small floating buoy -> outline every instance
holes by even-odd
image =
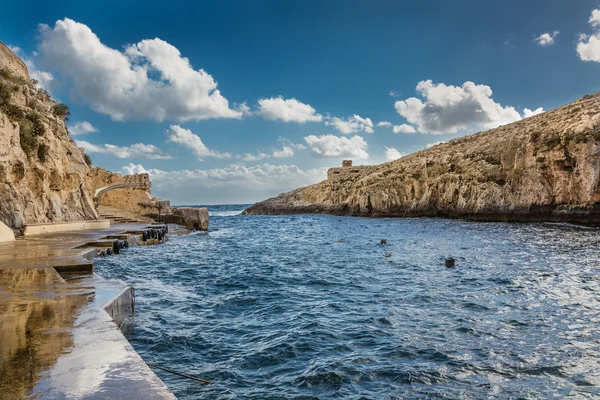
[[[450,257],[445,259],[445,267],[450,268],[454,267],[455,265],[455,259]]]
[[[115,254],[119,254],[120,250],[120,247],[119,240],[115,240],[113,243],[113,253]]]
[[[129,246],[129,244],[127,240],[126,241],[125,239],[123,243],[125,248],[128,248]]]
[[[106,254],[110,256],[111,255],[113,254],[113,249],[111,248],[109,248],[106,250]]]
[[[389,252],[385,253],[384,257],[387,257],[388,258],[392,256],[393,255]]]
[[[383,245],[387,244],[387,240],[385,239],[381,239],[381,242],[379,242]]]
[[[344,243],[345,241],[346,240],[342,239],[338,241],[341,243]]]

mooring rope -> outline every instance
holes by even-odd
[[[212,382],[195,377],[180,373],[160,366],[146,362],[146,363],[149,367],[153,367],[182,377],[200,382],[206,384],[211,384]]]

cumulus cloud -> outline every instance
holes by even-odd
[[[346,137],[339,137],[332,135],[325,135],[319,136],[311,135],[304,138],[313,155],[324,158],[333,158],[350,157],[358,159],[363,159],[368,158],[367,147],[368,147],[366,141],[360,136],[356,135],[350,138]]]
[[[393,132],[396,133],[416,133],[416,131],[414,127],[410,125],[406,124],[402,124],[402,125],[393,126]]]
[[[523,111],[523,116],[524,118],[528,118],[533,116],[544,112],[544,109],[541,107],[538,108],[534,110],[531,110],[527,108],[526,107]]]
[[[399,152],[398,150],[392,147],[386,147],[385,155],[386,159],[391,161],[394,160],[398,159],[404,156],[404,154]]]
[[[123,167],[123,172],[127,174],[136,173],[147,173],[151,176],[153,194],[171,200],[173,204],[196,204],[253,203],[296,188],[316,183],[326,179],[327,168],[319,168],[303,170],[294,165],[273,165],[266,163],[261,165],[247,166],[236,164],[224,168],[168,171],[145,168],[141,165],[131,163]]]
[[[265,153],[259,153],[261,152],[254,154],[249,153],[245,153],[240,155],[237,155],[236,158],[241,160],[243,161],[250,162],[255,161],[262,160],[269,157],[269,155]]]
[[[294,151],[292,147],[290,146],[286,146],[284,145],[281,150],[274,150],[272,154],[274,158],[286,158],[291,157],[294,155]]]
[[[89,133],[93,133],[98,131],[92,124],[86,121],[81,121],[69,126],[68,129],[70,134],[73,135],[81,135]]]
[[[159,38],[143,40],[120,51],[104,45],[89,27],[81,23],[66,18],[56,21],[54,28],[43,24],[39,26],[40,40],[38,47],[41,58],[49,68],[58,72],[72,84],[71,95],[75,100],[83,102],[97,112],[108,115],[114,120],[149,120],[162,121],[166,119],[179,121],[200,120],[212,118],[240,118],[243,113],[229,108],[228,100],[222,96],[213,77],[202,69],[195,70],[187,58],[183,57],[177,48]]]
[[[546,32],[540,35],[541,36],[536,37],[534,41],[539,45],[543,47],[548,46],[550,46],[554,44],[554,40],[559,33],[559,31],[555,31],[551,33]]]
[[[416,133],[416,131],[414,127],[410,125],[407,124],[395,125],[387,121],[382,121],[377,124],[377,126],[383,127],[392,128],[393,132],[396,133]]]
[[[231,154],[226,152],[222,153],[211,150],[207,148],[198,135],[194,134],[191,130],[183,128],[178,125],[171,125],[167,131],[168,139],[172,142],[179,144],[192,150],[199,160],[202,161],[207,157],[222,158],[232,158]]]
[[[503,106],[497,103],[491,98],[492,94],[491,87],[484,85],[477,85],[472,82],[466,82],[461,86],[446,85],[442,83],[436,84],[430,80],[419,82],[416,89],[424,99],[424,101],[414,97],[401,101],[396,101],[395,106],[397,112],[411,123],[417,126],[419,132],[435,134],[454,133],[463,130],[477,128],[483,128],[488,129],[513,122],[522,118],[519,112],[512,106]]]
[[[79,147],[83,148],[86,153],[92,154],[96,153],[110,155],[122,159],[169,159],[173,157],[153,145],[140,143],[127,146],[118,146],[110,144],[99,145],[95,145],[86,141],[76,140],[75,142]]]
[[[258,103],[259,107],[258,112],[264,119],[271,120],[280,120],[286,122],[295,122],[299,123],[312,122],[321,122],[323,118],[312,106],[302,103],[294,98],[286,99],[280,96],[281,97],[259,99]]]
[[[328,126],[332,126],[336,129],[343,134],[349,134],[356,133],[362,131],[368,133],[372,133],[374,132],[372,119],[368,118],[363,118],[355,114],[346,120],[341,119],[336,117],[328,119],[325,123]]]
[[[581,34],[577,43],[577,52],[581,60],[585,61],[600,62],[600,9],[594,9],[588,22],[596,31],[591,35]]]

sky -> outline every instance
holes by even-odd
[[[0,40],[12,48],[28,65],[32,79],[71,109],[69,132],[97,166],[121,173],[149,172],[154,195],[177,204],[214,204],[251,203],[325,179],[328,168],[341,166],[342,159],[352,159],[356,165],[382,163],[454,138],[503,125],[569,103],[584,95],[600,91],[600,3],[596,0],[491,0],[357,1],[353,0],[243,1],[194,2],[74,1],[46,2],[34,1],[5,3],[0,20]]]

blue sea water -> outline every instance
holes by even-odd
[[[440,219],[376,219],[314,215],[272,216],[239,216],[244,206],[210,206],[210,233],[172,236],[166,245],[130,248],[122,255],[95,261],[97,273],[107,278],[120,278],[136,287],[136,314],[125,328],[127,338],[146,361],[213,381],[209,386],[160,371],[156,372],[179,399],[277,399],[524,398],[599,398],[600,389],[600,230],[564,224],[536,223],[487,223]],[[449,256],[456,258],[456,268],[444,268],[444,259]]]

